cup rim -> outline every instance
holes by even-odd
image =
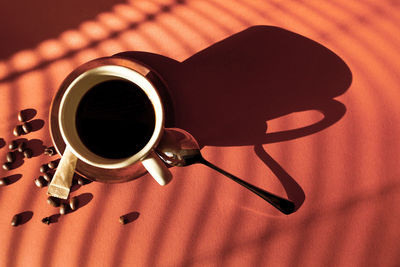
[[[58,117],[58,121],[61,135],[65,143],[71,150],[73,154],[86,163],[97,167],[109,169],[124,168],[144,158],[150,153],[153,148],[157,146],[160,140],[164,126],[164,110],[161,98],[156,88],[141,69],[133,68],[130,64],[126,64],[118,58],[114,60],[110,58],[83,72],[73,80],[71,81],[61,99]],[[76,109],[82,96],[96,84],[113,79],[120,79],[129,81],[134,83],[145,92],[153,105],[155,116],[155,124],[153,133],[146,145],[139,151],[131,156],[120,159],[111,159],[102,157],[90,151],[82,142],[77,133],[75,125],[75,117]],[[97,79],[93,79],[93,74],[97,75]]]

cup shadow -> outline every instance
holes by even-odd
[[[169,89],[175,113],[175,126],[189,131],[198,141],[201,146],[254,146],[256,154],[265,164],[272,168],[284,187],[290,199],[294,201],[298,210],[305,198],[302,188],[263,150],[261,145],[295,139],[319,132],[339,121],[347,111],[345,105],[334,98],[346,92],[351,84],[352,76],[350,69],[340,57],[319,43],[300,35],[281,28],[270,26],[253,26],[212,45],[181,62],[159,55],[143,52],[124,52],[116,55],[136,59],[150,66],[163,77]],[[268,121],[293,113],[308,110],[317,110],[324,116],[321,120],[311,125],[279,132],[269,133],[267,129]]]

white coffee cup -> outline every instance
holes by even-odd
[[[119,58],[114,63],[113,59],[109,59],[108,62],[100,64],[83,72],[70,83],[61,100],[58,117],[59,126],[62,137],[68,149],[79,159],[86,163],[100,168],[111,169],[123,168],[128,166],[137,162],[141,162],[147,170],[160,185],[165,185],[171,180],[171,173],[154,151],[158,144],[162,136],[164,129],[164,120],[165,116],[162,101],[160,96],[153,84],[140,72],[121,63]],[[150,138],[143,148],[136,153],[128,157],[120,159],[116,159],[106,158],[96,154],[86,147],[79,136],[76,126],[76,115],[79,104],[82,98],[91,88],[100,83],[115,79],[131,82],[140,88],[146,95],[154,107],[155,123],[153,132]],[[105,142],[113,142],[113,140],[105,140]]]

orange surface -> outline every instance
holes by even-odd
[[[92,182],[71,193],[86,200],[85,205],[48,226],[41,223],[41,218],[58,213],[56,209],[46,204],[46,189],[35,188],[33,181],[39,174],[39,166],[49,161],[46,155],[37,155],[9,172],[1,170],[1,177],[12,176],[13,183],[0,188],[0,266],[398,266],[400,262],[400,210],[396,204],[400,200],[399,167],[400,109],[397,104],[400,98],[400,6],[397,0],[331,1],[175,1],[168,0],[57,2],[42,0],[29,3],[7,2],[0,8],[0,136],[7,143],[13,139],[12,133],[19,109],[36,109],[36,131],[24,136],[36,150],[51,145],[47,120],[51,98],[66,75],[79,65],[91,59],[130,50],[151,52],[164,56],[153,58],[147,54],[136,55],[153,65],[169,82],[176,106],[176,124],[189,130],[198,138],[205,158],[251,183],[293,200],[299,209],[289,216],[282,215],[259,198],[219,174],[200,165],[171,169],[174,179],[168,186],[162,188],[147,175],[127,183],[110,185]],[[10,226],[12,216],[25,211],[28,221],[17,227]],[[130,213],[134,220],[123,226],[118,223],[118,217]],[[5,145],[0,151],[0,158],[5,158],[8,149]],[[275,27],[258,27],[239,33],[255,25],[266,25]]]

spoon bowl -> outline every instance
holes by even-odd
[[[172,166],[183,167],[198,163],[203,164],[217,171],[251,191],[268,202],[273,206],[285,214],[289,214],[295,212],[295,207],[294,203],[287,199],[280,197],[253,185],[225,171],[204,159],[200,151],[200,147],[195,139],[191,134],[184,130],[176,128],[168,128],[164,133],[163,137],[162,145],[158,146],[156,152],[164,162]]]

